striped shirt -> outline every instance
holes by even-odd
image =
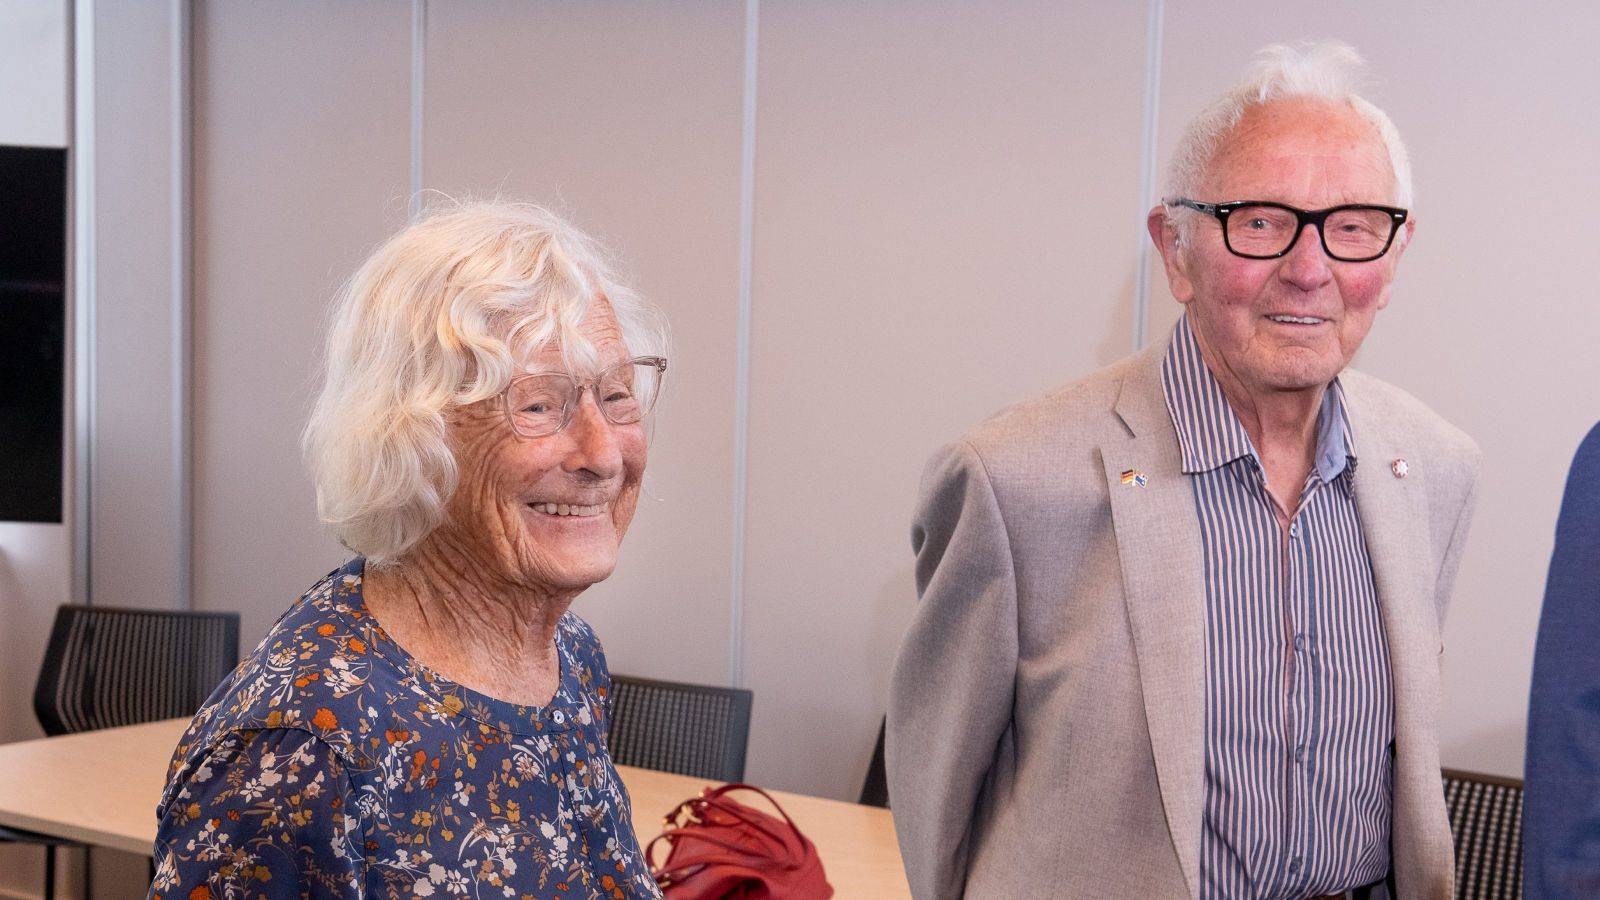
[[[1203,544],[1206,636],[1205,788],[1200,871],[1202,900],[1292,900],[1339,892],[1383,879],[1390,865],[1393,716],[1388,653],[1369,559],[1352,492],[1356,455],[1339,380],[1327,388],[1318,417],[1314,463],[1285,534],[1249,436],[1206,365],[1186,317],[1180,322],[1163,363],[1163,389],[1193,489]]]

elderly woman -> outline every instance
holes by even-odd
[[[370,256],[339,297],[328,343],[326,382],[303,438],[322,514],[357,556],[307,590],[199,712],[178,746],[162,803],[152,895],[181,900],[272,897],[658,897],[631,823],[630,802],[606,749],[608,673],[599,640],[569,608],[579,593],[610,574],[637,503],[648,450],[646,421],[665,373],[665,325],[654,309],[615,281],[594,243],[537,206],[477,203],[432,215],[400,232]]]

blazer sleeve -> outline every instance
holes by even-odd
[[[1448,540],[1445,546],[1435,586],[1435,604],[1441,628],[1449,608],[1457,575],[1475,511],[1480,481],[1481,454],[1476,445],[1468,442],[1461,454],[1464,459],[1464,489],[1452,492],[1453,512]]]
[[[1525,809],[1525,895],[1531,900],[1600,897],[1600,723],[1600,655],[1595,649],[1600,640],[1600,429],[1598,425],[1582,443],[1572,467],[1560,512],[1535,651],[1526,756]]]
[[[962,441],[942,449],[927,465],[912,532],[916,580],[920,601],[892,672],[887,720],[886,755],[890,803],[913,897],[921,900],[961,897],[975,845],[979,800],[1003,736],[1011,721],[1018,651],[1016,582],[1011,547],[1002,513],[982,458],[973,446]]]

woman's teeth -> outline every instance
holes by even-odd
[[[529,504],[534,509],[551,515],[562,516],[574,516],[585,517],[598,515],[606,509],[605,504],[586,506],[574,505],[562,503],[547,502]]]

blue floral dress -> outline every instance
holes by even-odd
[[[609,678],[600,644],[587,624],[569,611],[556,629],[561,684],[544,708],[519,706],[476,693],[425,668],[389,639],[367,610],[360,591],[364,561],[358,558],[320,581],[295,604],[199,712],[178,745],[162,800],[151,897],[169,900],[245,900],[310,897],[608,898],[659,897],[632,827],[630,801],[605,748]]]

